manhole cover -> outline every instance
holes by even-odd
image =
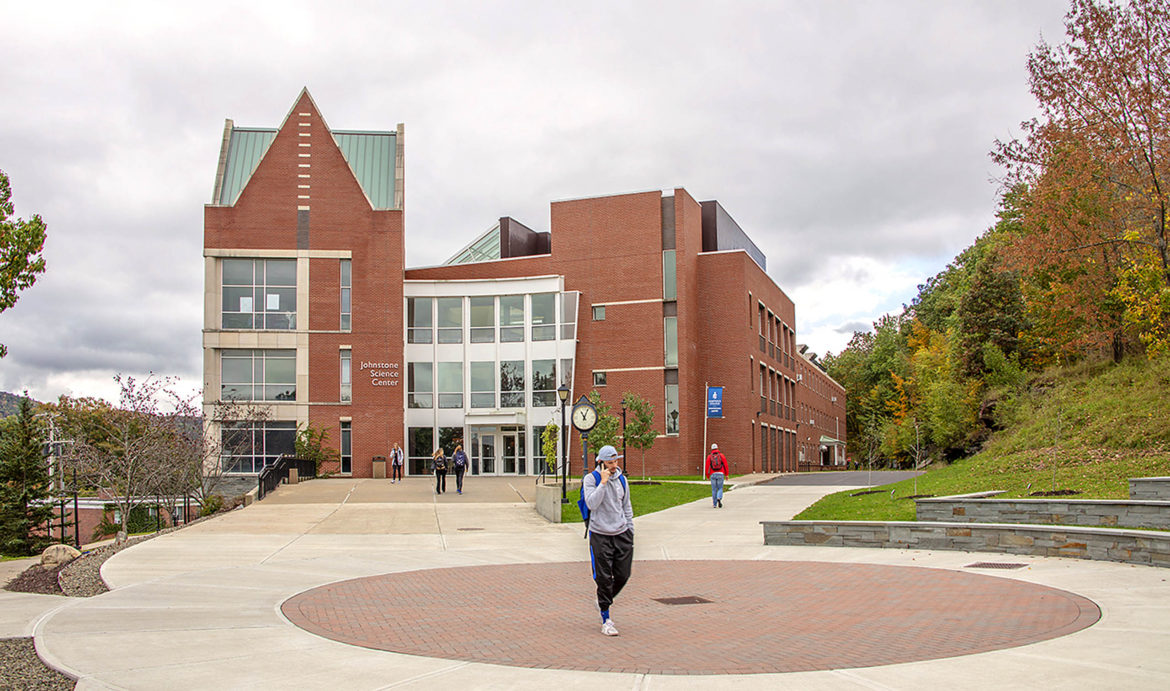
[[[1028,564],[1020,563],[1002,563],[979,562],[967,565],[963,568],[1001,569],[1016,569],[1026,567]]]
[[[461,527],[456,529],[459,531],[480,531],[485,529],[480,527]]]
[[[679,605],[694,604],[711,603],[711,601],[698,596],[681,596],[683,597],[651,598],[654,600],[663,604],[670,605]]]

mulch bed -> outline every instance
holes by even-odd
[[[75,688],[75,680],[45,665],[37,656],[32,638],[0,639],[0,691],[63,691]]]
[[[1078,495],[1083,492],[1070,489],[1059,489],[1061,490],[1045,491],[1038,491],[1030,493],[1029,496],[1037,496],[1041,497],[1056,496],[1069,496]]]

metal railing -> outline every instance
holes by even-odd
[[[257,500],[261,500],[283,482],[287,481],[290,469],[296,468],[298,476],[298,481],[316,477],[316,463],[312,460],[296,458],[282,455],[276,462],[263,468],[258,477],[258,489]]]

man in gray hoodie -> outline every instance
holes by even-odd
[[[591,560],[602,624],[602,633],[608,636],[617,636],[618,632],[610,617],[610,606],[630,577],[634,548],[633,513],[628,488],[617,462],[622,458],[613,446],[607,445],[598,450],[597,459],[600,465],[596,477],[592,471],[583,478],[584,500],[589,509],[589,531]]]

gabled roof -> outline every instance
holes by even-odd
[[[332,137],[374,209],[395,209],[395,184],[397,144],[397,131],[330,130]],[[279,132],[279,128],[237,128],[231,120],[227,120],[215,188],[212,201],[213,205],[234,206]]]

